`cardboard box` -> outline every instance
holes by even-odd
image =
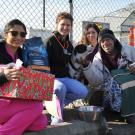
[[[0,96],[5,97],[18,98],[29,99],[42,100],[51,101],[52,99],[53,89],[55,76],[54,75],[43,72],[33,70],[30,68],[21,68],[21,75],[19,79],[20,80],[14,81],[10,81],[6,83],[0,87]]]

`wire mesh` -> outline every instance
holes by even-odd
[[[109,24],[110,29],[112,29],[118,38],[125,44],[127,43],[127,35],[129,31],[128,30],[129,27],[134,26],[133,23],[135,20],[135,11],[134,13],[135,5],[135,0],[5,0],[0,0],[0,7],[1,5],[0,12],[1,16],[0,17],[1,21],[0,24],[0,28],[1,34],[5,24],[10,20],[16,18],[17,18],[24,22],[28,29],[28,33],[29,33],[27,37],[28,38],[32,36],[41,36],[44,40],[50,35],[53,30],[55,30],[55,23],[56,15],[60,12],[64,11],[69,12],[73,15],[74,20],[73,29],[71,35],[71,39],[76,42],[80,39],[83,30],[84,24],[84,23],[95,22],[101,23],[103,25],[104,23]],[[106,24],[105,26],[102,27],[106,27]]]

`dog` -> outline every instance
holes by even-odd
[[[71,57],[70,61],[68,65],[69,69],[69,73],[71,77],[75,79],[79,79],[81,77],[83,66],[81,63],[81,61],[85,59],[88,54],[93,52],[93,47],[90,45],[80,44],[76,46],[73,51]]]

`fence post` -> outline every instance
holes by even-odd
[[[69,0],[70,9],[70,13],[73,17],[73,0]],[[73,41],[73,26],[70,34],[70,40]]]
[[[45,0],[43,0],[43,26],[45,29]]]

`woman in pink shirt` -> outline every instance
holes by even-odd
[[[42,114],[43,106],[41,101],[36,100],[20,99],[10,98],[0,97],[0,135],[19,135],[23,134],[24,131],[35,131],[40,130],[45,128],[47,124],[47,120],[46,116]],[[0,64],[8,64],[13,62],[15,63],[18,58],[22,60],[22,50],[20,46],[25,42],[25,38],[27,33],[25,25],[19,20],[18,19],[14,19],[7,23],[4,29],[4,39],[0,44]],[[4,84],[10,80],[13,80],[11,81],[17,80],[20,75],[20,73],[19,69],[16,69],[12,66],[7,66],[9,67],[0,70],[0,87]]]

